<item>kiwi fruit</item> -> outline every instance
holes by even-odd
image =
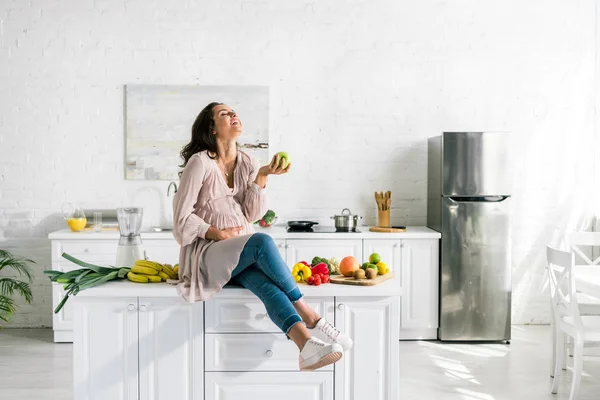
[[[355,279],[364,279],[365,277],[365,270],[361,269],[358,269],[354,271],[353,275]]]
[[[375,269],[371,268],[367,268],[366,271],[366,275],[367,279],[374,279],[377,275],[377,271]]]

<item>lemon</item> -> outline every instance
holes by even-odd
[[[377,266],[378,274],[383,275],[389,272],[389,269],[386,263],[380,261],[375,265]]]
[[[372,253],[369,257],[369,261],[370,263],[375,264],[379,263],[381,260],[381,258],[379,254],[377,253]]]

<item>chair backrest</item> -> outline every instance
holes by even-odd
[[[589,265],[596,265],[600,264],[600,255],[592,260],[594,247],[600,247],[600,232],[574,232],[568,235],[568,244],[573,251]],[[585,249],[581,248],[585,246]]]
[[[556,249],[547,245],[547,265],[550,289],[551,302],[556,322],[565,317],[572,317],[574,325],[582,327],[582,323],[580,315],[577,301],[575,281],[573,273],[574,257],[573,253]]]

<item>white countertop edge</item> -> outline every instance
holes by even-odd
[[[269,228],[256,228],[256,232],[262,232],[268,234],[274,239],[438,239],[442,237],[440,233],[424,226],[408,226],[406,232],[396,233],[389,233],[369,232],[369,226],[359,226],[360,233],[309,233],[303,232],[291,233],[287,232],[285,226],[280,225]],[[115,230],[107,230],[100,232],[88,231],[74,232],[67,228],[53,232],[48,235],[49,239],[79,240],[98,239],[110,240],[119,238],[119,232]],[[172,232],[141,232],[142,240],[151,240],[170,239],[175,240]]]
[[[115,281],[108,282],[97,287],[81,291],[75,298],[112,298],[135,297],[170,297],[179,297],[183,303],[185,300],[178,294],[175,286],[165,283],[143,284],[126,281]],[[355,297],[379,297],[402,296],[402,290],[397,279],[394,278],[373,286],[359,286],[329,283],[318,286],[309,286],[305,284],[300,284],[299,287],[306,297],[350,296]],[[231,298],[255,298],[255,295],[247,289],[238,287],[226,287],[210,299]]]

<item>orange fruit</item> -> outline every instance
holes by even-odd
[[[343,258],[339,264],[339,269],[341,274],[347,277],[352,277],[355,270],[360,268],[360,265],[358,261],[352,256],[348,256],[344,258]]]

